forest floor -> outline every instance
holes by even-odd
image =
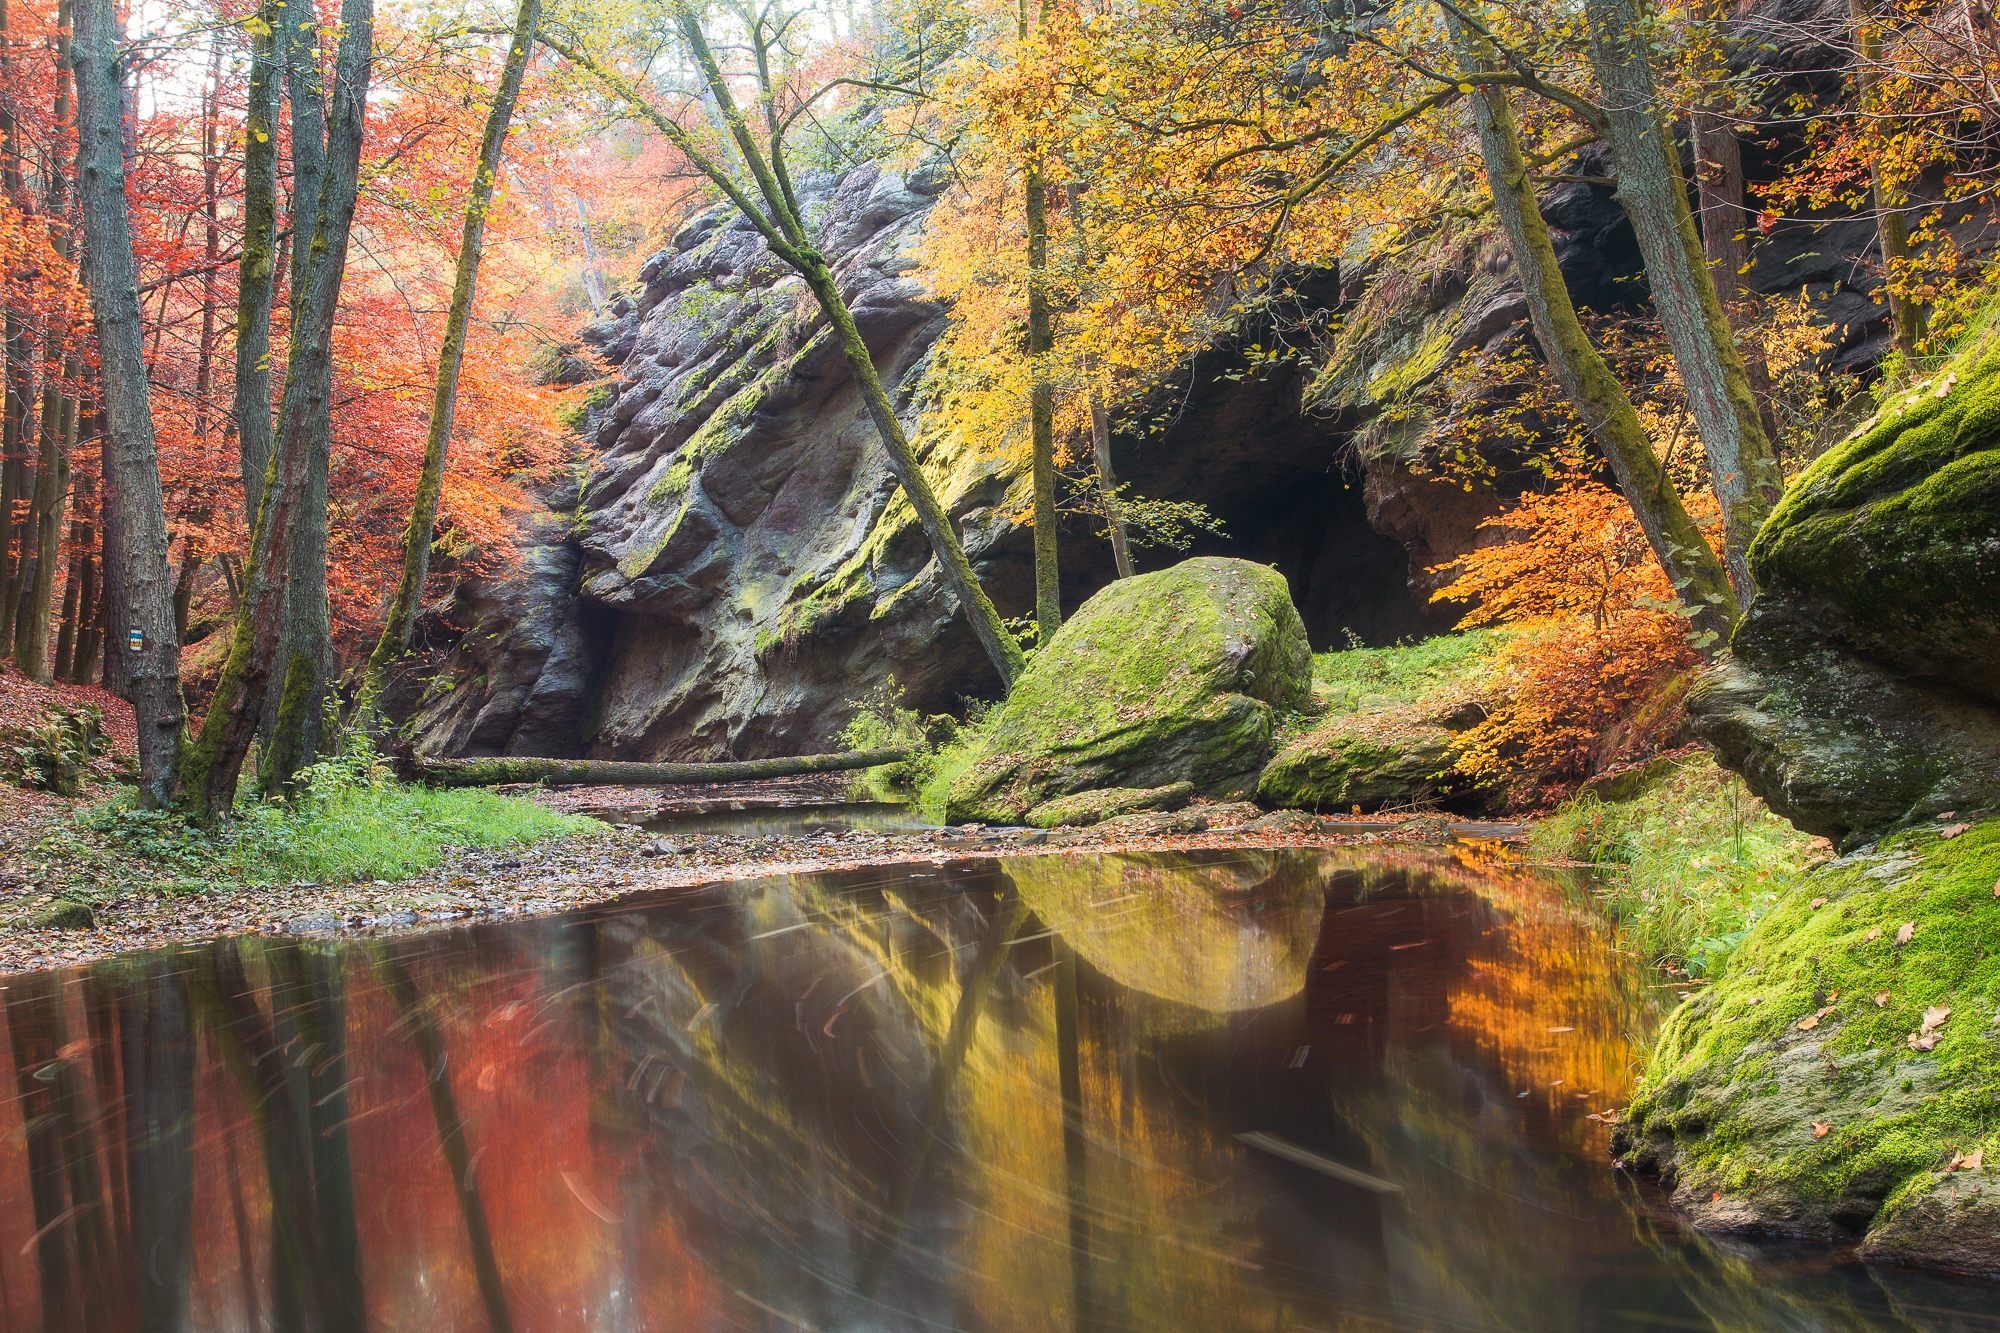
[[[1526,832],[1518,826],[1456,823],[1440,815],[1354,819],[1265,811],[1247,803],[1196,806],[1175,814],[1135,814],[1090,829],[1046,831],[969,827],[898,832],[840,829],[808,819],[787,833],[672,832],[671,821],[801,811],[854,799],[855,783],[835,776],[714,787],[518,789],[515,799],[483,792],[430,793],[389,783],[342,789],[313,817],[285,816],[265,806],[225,835],[198,835],[130,808],[129,790],[111,779],[133,742],[129,708],[99,689],[33,686],[13,672],[0,672],[0,730],[12,744],[49,704],[97,704],[111,749],[93,764],[85,787],[73,798],[0,781],[0,974],[82,964],[124,952],[244,933],[386,933],[450,922],[543,915],[638,894],[788,873],[1042,853],[1341,845],[1438,846],[1453,836],[1515,838]],[[47,919],[69,907],[68,925]]]

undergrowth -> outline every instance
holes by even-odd
[[[913,751],[911,760],[866,770],[857,781],[873,799],[915,804],[929,821],[942,825],[946,820],[946,804],[951,783],[976,761],[991,705],[983,701],[969,701],[964,721],[944,714],[925,716],[902,706],[900,690],[885,684],[864,699],[848,701],[859,711],[839,737],[852,750],[904,747]]]
[[[407,878],[436,866],[447,848],[483,848],[522,844],[601,829],[596,820],[560,814],[530,801],[477,789],[435,789],[397,782],[372,750],[357,744],[353,750],[301,770],[297,795],[283,803],[245,798],[230,819],[211,831],[193,827],[171,812],[139,810],[129,789],[79,814],[72,827],[45,840],[40,852],[65,868],[66,892],[89,900],[131,893],[135,874],[157,877],[156,888],[171,892],[204,892],[228,887],[309,882],[348,882]]]
[[[1508,632],[1491,629],[1476,629],[1385,648],[1359,648],[1313,655],[1314,692],[1317,700],[1333,711],[1351,712],[1416,702],[1438,688],[1484,674],[1487,662]]]
[[[1588,792],[1564,804],[1534,829],[1530,850],[1541,858],[1587,863],[1598,871],[1600,896],[1634,948],[1654,963],[1699,979],[1717,977],[1755,923],[1770,912],[1804,872],[1832,854],[1824,840],[1802,834],[1747,792],[1740,780],[1704,754],[1679,763],[1633,798],[1607,804]]]

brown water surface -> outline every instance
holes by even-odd
[[[1660,994],[1571,890],[1463,851],[1426,857],[1301,850],[1054,856],[784,877],[655,895],[553,918],[367,941],[246,938],[114,960],[86,970],[0,978],[12,1094],[0,1114],[0,1309],[5,1329],[402,1330],[1195,1330],[1970,1329],[2000,1326],[2000,1289],[1867,1270],[1831,1248],[1709,1241],[1682,1231],[1649,1188],[1613,1168],[1597,1112],[1622,1105]]]

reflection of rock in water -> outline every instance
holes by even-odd
[[[1324,897],[1318,857],[1272,850],[1245,850],[1213,859],[1140,853],[1098,856],[1045,856],[1009,861],[1007,869],[1035,914],[1103,975],[1134,990],[1220,1014],[1269,1006],[1301,991],[1320,926]]]

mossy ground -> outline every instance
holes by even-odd
[[[1936,1188],[1958,1153],[2000,1155],[2000,819],[1969,825],[1935,825],[1902,833],[1797,878],[1751,929],[1720,979],[1676,1009],[1661,1029],[1649,1070],[1620,1130],[1621,1145],[1642,1164],[1669,1168],[1685,1201],[1720,1224],[1815,1232],[1888,1228]],[[1941,1008],[1950,1015],[1932,1026],[1935,1049],[1914,1049],[1910,1041]]]
[[[1774,909],[1811,866],[1832,856],[1827,842],[1799,832],[1748,792],[1740,778],[1720,768],[1705,752],[1662,762],[1665,770],[1626,799],[1607,802],[1586,791],[1538,824],[1531,838],[1531,854],[1543,860],[1586,862],[1597,869],[1599,895],[1623,928],[1627,941],[1651,961],[1698,978],[1719,974],[1755,924]]]
[[[1259,779],[1258,798],[1274,804],[1337,811],[1418,805],[1451,794],[1464,783],[1454,783],[1454,729],[1484,717],[1484,710],[1463,711],[1485,688],[1490,660],[1507,635],[1501,630],[1474,630],[1392,647],[1315,654],[1313,670],[1314,715],[1296,713],[1283,720],[1276,754]]]

